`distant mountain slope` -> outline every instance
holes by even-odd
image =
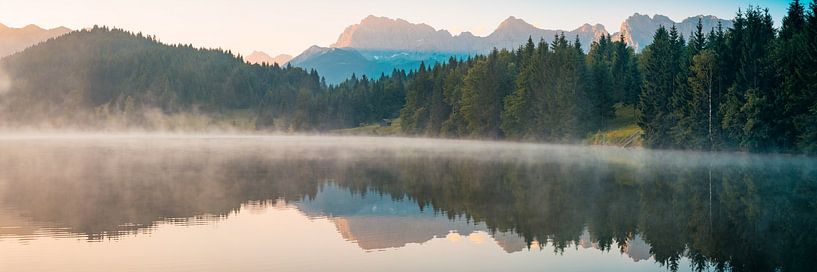
[[[0,69],[11,84],[0,95],[0,125],[31,125],[45,122],[51,126],[107,127],[113,123],[129,126],[153,126],[152,119],[179,113],[195,113],[195,117],[221,115],[237,111],[245,111],[256,115],[245,118],[258,122],[254,126],[264,126],[272,123],[271,118],[285,119],[294,109],[298,91],[317,92],[321,90],[317,74],[309,74],[302,70],[247,64],[228,51],[195,48],[187,45],[165,45],[154,39],[116,29],[96,28],[75,31],[32,47],[0,60]]]
[[[353,49],[325,48],[316,46],[312,46],[300,55],[292,59],[289,63],[295,66],[310,70],[314,69],[319,70],[322,77],[329,83],[338,83],[349,77],[355,72],[359,75],[376,70],[376,63],[369,61],[359,53]]]
[[[52,29],[44,29],[38,26],[32,24],[21,28],[10,28],[0,23],[0,58],[16,53],[36,44],[67,33],[71,31],[70,29],[64,27],[60,27]]]
[[[688,40],[689,36],[695,29],[699,19],[701,20],[705,33],[718,27],[719,22],[724,29],[732,27],[733,23],[731,20],[720,19],[714,16],[705,16],[701,15],[687,18],[680,22],[676,22],[665,16],[661,15],[655,15],[652,17],[636,13],[625,20],[622,24],[619,32],[612,34],[615,40],[620,34],[624,35],[625,42],[631,46],[638,52],[642,50],[648,45],[652,43],[652,38],[659,26],[664,26],[668,28],[675,26],[682,35]]]
[[[349,78],[354,74],[358,77],[364,75],[370,78],[378,78],[382,75],[389,75],[394,70],[414,70],[423,62],[430,63],[442,62],[453,56],[463,58],[468,56],[460,53],[406,51],[384,50],[372,50],[348,48],[329,48],[312,46],[297,57],[292,59],[288,64],[308,70],[316,70],[330,84],[337,84]]]
[[[282,66],[291,60],[293,57],[289,55],[285,54],[280,54],[275,57],[271,57],[271,56],[264,52],[258,51],[254,51],[249,55],[244,57],[245,61],[252,64],[259,64],[263,63],[272,64],[276,63]]]

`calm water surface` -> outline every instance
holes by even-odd
[[[312,271],[322,269],[351,271],[813,271],[817,265],[817,160],[802,157],[643,151],[612,148],[391,138],[182,136],[29,135],[25,136],[0,136],[0,271]]]

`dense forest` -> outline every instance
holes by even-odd
[[[3,59],[0,72],[13,83],[0,94],[0,124],[7,127],[42,127],[96,129],[105,128],[184,129],[211,128],[215,125],[255,129],[296,130],[323,130],[353,126],[397,112],[403,103],[404,72],[397,73],[388,80],[371,81],[365,77],[359,80],[354,77],[341,84],[328,86],[316,72],[294,67],[262,64],[251,65],[244,62],[242,56],[224,50],[195,48],[190,45],[164,45],[153,36],[96,26],[90,29],[72,32]]]
[[[164,45],[153,37],[102,27],[78,31],[54,39],[0,61],[13,84],[0,98],[0,111],[4,127],[45,123],[50,126],[98,128],[116,126],[170,129],[183,128],[195,124],[296,131],[327,131],[396,119],[403,134],[439,137],[464,137],[559,142],[580,142],[606,128],[615,117],[614,107],[625,106],[636,109],[634,114],[645,146],[655,148],[800,153],[817,154],[817,5],[813,1],[807,8],[799,1],[793,1],[778,30],[767,10],[754,7],[737,12],[732,28],[703,29],[700,25],[687,42],[675,27],[657,29],[653,43],[638,55],[619,37],[601,37],[586,54],[578,41],[560,34],[550,43],[531,41],[515,50],[495,50],[486,55],[450,59],[443,63],[421,64],[418,70],[397,70],[374,79],[357,75],[339,84],[328,85],[316,72],[290,66],[251,65],[229,51],[193,48],[189,45]]]
[[[709,150],[740,150],[756,152],[817,152],[817,18],[817,5],[811,3],[808,13],[799,1],[793,1],[780,29],[775,29],[768,11],[757,8],[738,11],[733,28],[703,29],[700,24],[687,42],[675,27],[658,29],[650,46],[637,56],[625,43],[605,37],[592,44],[585,56],[578,41],[571,43],[561,36],[549,45],[531,42],[515,51],[497,51],[462,62],[454,61],[427,69],[423,66],[409,80],[405,105],[400,115],[404,132],[415,134],[453,136],[473,136],[554,141],[586,138],[587,134],[603,129],[613,116],[613,104],[630,104],[640,111],[636,119],[643,132],[644,144],[650,147]]]

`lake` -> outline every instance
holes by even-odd
[[[810,271],[817,267],[817,159],[796,156],[682,152],[558,145],[396,138],[297,136],[33,134],[0,136],[0,271],[313,271],[317,270],[358,271]]]

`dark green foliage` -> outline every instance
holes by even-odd
[[[537,44],[530,40],[516,51],[495,50],[486,56],[477,56],[464,60],[450,59],[448,63],[428,68],[424,66],[410,75],[406,103],[401,112],[402,131],[412,134],[453,137],[460,136],[493,138],[534,139],[552,141],[574,141],[586,137],[587,133],[601,129],[612,115],[613,95],[614,89],[627,94],[634,93],[640,79],[632,49],[621,43],[612,43],[608,37],[601,43],[595,43],[592,57],[584,55],[578,42],[570,42],[561,34],[550,44],[541,41]],[[625,71],[626,75],[614,75],[615,68]]]
[[[391,75],[383,75],[377,80],[370,79],[364,75],[359,79],[354,75],[349,79],[337,85],[328,86],[325,91],[319,93],[312,97],[313,108],[309,109],[310,114],[319,115],[308,124],[311,129],[324,130],[359,126],[363,124],[379,123],[384,119],[390,119],[398,117],[400,110],[406,102],[406,80],[407,76],[404,71],[394,70]]]
[[[94,115],[152,109],[166,114],[187,111],[197,111],[216,114],[232,110],[259,109],[261,105],[276,105],[270,114],[275,115],[291,111],[300,86],[310,92],[317,92],[320,86],[316,76],[299,69],[292,69],[275,66],[247,65],[238,57],[220,50],[197,49],[187,45],[165,46],[152,38],[131,34],[121,30],[96,27],[90,30],[77,31],[3,60],[3,65],[15,84],[5,97],[3,111],[14,119],[7,122],[29,122],[43,120],[62,120],[67,123],[91,123]]]
[[[782,80],[779,93],[773,104],[781,110],[777,113],[775,133],[783,151],[791,151],[809,144],[801,139],[801,135],[808,132],[813,125],[809,124],[810,120],[810,108],[815,100],[814,75],[814,67],[817,63],[814,59],[813,49],[810,48],[808,27],[813,27],[814,24],[806,24],[815,21],[811,13],[807,15],[804,6],[798,1],[793,1],[789,7],[788,14],[783,19],[783,23],[781,27],[774,54],[777,78]]]
[[[736,65],[735,70],[735,80],[727,91],[726,98],[722,107],[723,122],[722,126],[730,139],[728,143],[745,150],[754,151],[775,150],[777,143],[771,134],[773,130],[775,90],[777,83],[772,67],[771,54],[772,46],[775,36],[772,20],[768,13],[757,8],[750,8],[743,15],[739,14],[727,38],[733,53],[732,58]]]
[[[228,51],[194,48],[188,45],[164,45],[154,38],[105,27],[97,27],[71,33],[4,59],[2,65],[15,85],[0,98],[3,126],[32,126],[47,125],[59,127],[105,128],[115,124],[130,127],[161,128],[170,116],[188,113],[226,119],[233,115],[238,115],[257,129],[319,130],[351,126],[395,117],[404,102],[404,72],[396,71],[392,76],[376,81],[351,79],[336,86],[326,86],[316,72],[288,66],[250,65]]]
[[[659,29],[656,33],[654,43],[645,50],[641,57],[645,85],[641,98],[639,123],[645,132],[645,143],[650,146],[666,148],[739,150],[755,152],[814,152],[816,111],[817,51],[814,40],[817,24],[814,14],[815,4],[810,4],[811,12],[806,12],[800,1],[793,1],[779,31],[773,27],[773,21],[767,10],[754,7],[737,14],[732,29],[712,29],[707,36],[699,25],[686,46],[680,37]]]
[[[641,113],[638,117],[638,124],[644,131],[644,143],[649,146],[663,148],[672,147],[672,138],[669,134],[674,123],[671,114],[671,103],[670,98],[676,89],[677,63],[672,59],[674,46],[678,42],[672,40],[669,33],[664,27],[660,27],[655,34],[653,43],[646,48],[641,56],[642,66],[642,73],[644,77],[644,84],[639,106]]]
[[[624,37],[622,34],[613,44],[614,49],[612,63],[613,88],[611,97],[614,102],[618,102],[630,105],[634,105],[638,103],[638,98],[641,92],[642,81],[638,64],[638,60],[633,49],[624,42]]]
[[[505,97],[504,103],[504,109],[501,115],[501,127],[503,131],[508,137],[515,138],[522,138],[528,136],[531,132],[530,120],[534,120],[537,112],[534,106],[537,102],[536,96],[536,92],[543,88],[541,80],[538,80],[541,73],[542,65],[540,59],[544,59],[547,52],[547,45],[539,44],[540,48],[544,47],[544,52],[537,49],[530,37],[527,44],[520,50],[521,61],[521,65],[519,73],[516,79],[516,88],[513,94]]]
[[[585,121],[588,127],[597,128],[606,126],[608,120],[614,118],[613,106],[614,100],[613,96],[616,85],[613,77],[614,45],[608,36],[603,36],[599,41],[593,43],[587,57],[588,67],[588,71],[590,80],[588,88],[588,96],[591,102],[588,117]],[[622,80],[619,84],[624,84]]]
[[[477,59],[464,79],[464,87],[462,96],[461,111],[468,125],[467,125],[472,135],[494,138],[502,136],[500,128],[500,115],[503,110],[503,100],[512,90],[515,65],[510,52],[495,50],[486,57]]]
[[[797,138],[797,144],[798,149],[811,154],[817,154],[817,2],[813,1],[809,6],[809,11],[807,14],[807,24],[804,37],[805,43],[804,53],[801,56],[803,63],[796,75],[802,86],[802,91],[798,97],[802,97],[802,107],[809,110],[803,113],[800,118],[796,119],[795,126],[797,130],[803,132]]]
[[[671,62],[671,72],[674,78],[673,86],[670,101],[670,108],[669,121],[671,125],[670,137],[673,144],[670,146],[682,147],[689,146],[692,136],[692,132],[689,118],[687,118],[690,114],[688,105],[691,100],[691,92],[687,83],[689,72],[689,52],[684,39],[674,25],[670,30],[671,49],[670,53],[667,57]]]
[[[394,70],[391,75],[352,77],[336,85],[329,85],[315,72],[287,66],[249,65],[228,51],[199,49],[184,45],[166,46],[152,38],[104,28],[75,32],[7,58],[2,63],[16,84],[0,100],[0,110],[8,123],[24,123],[41,120],[59,124],[92,123],[115,116],[128,125],[149,123],[150,114],[200,113],[217,117],[239,112],[248,113],[256,129],[323,130],[353,127],[399,117],[403,132],[411,135],[539,140],[561,142],[581,141],[596,131],[607,129],[615,104],[636,105],[637,124],[642,128],[644,142],[647,147],[710,150],[735,150],[757,152],[817,153],[817,5],[813,2],[806,8],[798,1],[793,1],[779,31],[767,11],[756,7],[738,12],[732,28],[703,29],[701,21],[687,42],[675,27],[657,29],[652,43],[638,56],[620,35],[615,42],[607,35],[592,44],[586,56],[577,40],[571,43],[561,34],[550,43],[529,41],[516,50],[494,50],[486,55],[449,59],[447,63],[421,64],[417,70]]]
[[[717,65],[717,56],[713,49],[705,49],[694,55],[690,69],[690,74],[688,81],[691,91],[691,99],[687,104],[687,115],[683,123],[689,131],[688,146],[686,147],[698,149],[714,149],[716,130],[718,124],[714,118],[717,112],[718,106],[715,99],[716,75],[719,73]]]
[[[429,72],[425,69],[425,65],[421,64],[420,68],[416,72],[412,74],[408,84],[406,98],[406,103],[400,113],[401,123],[403,131],[411,134],[424,132],[425,131],[429,116],[430,99],[433,83],[430,78]]]

